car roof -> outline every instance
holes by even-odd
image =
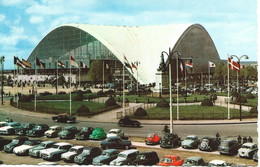
[[[171,155],[165,155],[164,157],[169,158],[173,158],[180,157],[176,155],[172,155],[170,154]]]
[[[227,163],[223,160],[213,160],[208,163],[218,164],[222,164]]]
[[[55,143],[55,145],[61,145],[59,146],[66,145],[72,145],[72,144],[64,142],[58,142],[60,143]]]
[[[111,136],[111,137],[106,138],[108,139],[119,139],[121,137],[115,136]]]
[[[189,135],[186,137],[192,137],[193,138],[198,136],[195,135]]]
[[[68,129],[69,128],[77,128],[74,126],[65,126],[64,128]]]
[[[54,141],[43,141],[42,143],[46,144],[53,143],[58,143]]]
[[[195,156],[190,156],[192,157],[188,157],[187,159],[192,160],[197,160],[197,161],[203,158]]]
[[[116,131],[117,132],[121,130],[119,129],[110,129],[109,132],[112,131]]]
[[[103,151],[109,153],[115,152],[118,152],[118,150],[116,149],[108,149],[106,150]]]
[[[60,126],[54,125],[56,126],[52,126],[49,128],[53,128],[62,127]]]
[[[140,152],[136,149],[132,149],[128,150],[120,152],[120,154],[130,154],[136,152]]]
[[[20,124],[19,122],[10,122],[6,124],[7,126],[11,125]]]
[[[84,148],[84,146],[80,145],[76,145],[78,146],[76,146],[71,147],[77,149]]]
[[[13,129],[13,127],[11,126],[5,126],[3,127],[0,128],[2,130],[10,129]]]
[[[246,146],[250,146],[250,147],[256,144],[254,143],[244,143],[243,146],[245,145]]]
[[[83,149],[85,150],[91,150],[95,148],[99,148],[97,147],[92,146],[88,146]]]

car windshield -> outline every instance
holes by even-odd
[[[242,145],[242,148],[250,149],[251,147],[246,145]]]
[[[56,130],[58,128],[56,127],[51,127],[50,130]]]
[[[146,156],[144,155],[138,155],[136,159],[143,160],[145,160]]]
[[[24,128],[28,128],[29,126],[29,124],[23,124],[22,127]]]
[[[195,140],[194,137],[186,137],[186,140]]]
[[[86,154],[90,154],[91,151],[89,150],[83,150],[83,153]]]
[[[192,160],[188,159],[187,161],[186,159],[184,163],[187,164],[196,165],[197,164],[195,160]]]
[[[46,147],[46,144],[44,143],[40,143],[39,146]]]
[[[34,129],[37,130],[41,130],[41,126],[35,126]]]
[[[31,141],[25,141],[24,145],[32,145],[33,142]]]
[[[19,142],[19,140],[15,139],[13,140],[12,141],[13,144],[18,144]]]
[[[83,128],[82,127],[81,132],[85,132],[88,131],[88,128]]]
[[[52,148],[59,148],[59,145],[53,145]]]
[[[109,131],[109,134],[117,134],[117,131]]]
[[[229,145],[229,143],[227,142],[221,142],[220,146],[224,147],[228,147]]]
[[[71,152],[77,153],[77,149],[73,148],[72,148],[68,151]]]
[[[110,156],[110,153],[106,152],[102,152],[102,155],[106,156]]]
[[[119,154],[118,157],[125,158],[127,158],[127,155],[123,154]]]
[[[159,161],[161,162],[168,163],[172,163],[174,161],[172,159],[168,158],[163,158]]]

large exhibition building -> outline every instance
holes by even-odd
[[[89,68],[92,61],[97,60],[105,61],[109,66],[114,79],[122,73],[122,65],[124,61],[124,56],[130,63],[138,62],[138,81],[143,84],[155,83],[157,71],[162,60],[162,51],[169,52],[169,47],[171,52],[178,51],[179,55],[180,63],[192,62],[194,68],[187,70],[187,75],[191,76],[204,74],[207,75],[209,62],[219,63],[220,59],[213,41],[204,27],[199,24],[181,24],[173,25],[151,26],[110,26],[102,25],[72,24],[72,23],[59,26],[47,34],[38,44],[34,49],[27,60],[32,64],[32,69],[35,69],[35,57],[45,64],[45,69],[57,69],[57,59],[65,64],[65,69],[70,67],[69,62],[71,56],[73,56],[78,64],[82,62]],[[172,67],[172,74],[176,79],[176,60],[177,54],[173,54],[171,59]],[[127,67],[127,77],[137,80],[137,72],[134,68],[133,72]],[[167,54],[163,54],[165,62],[169,62]]]

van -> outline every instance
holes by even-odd
[[[110,165],[114,165],[112,166],[119,165],[127,165],[129,164],[136,159],[136,158],[139,153],[139,151],[135,149],[130,149],[132,150],[127,150],[122,152],[118,154],[118,157],[114,160],[110,162]]]

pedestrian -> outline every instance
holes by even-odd
[[[6,118],[6,122],[9,122],[9,118]]]
[[[248,137],[248,142],[253,143],[253,138],[252,140],[251,136]]]
[[[220,136],[218,132],[216,134],[216,138],[219,138]]]
[[[243,144],[246,143],[247,143],[247,137],[245,137],[247,136],[243,137]]]
[[[169,129],[167,125],[165,125],[164,128],[164,130],[162,130],[166,133],[169,133]]]
[[[242,139],[240,135],[239,135],[237,139],[238,143],[241,144],[241,139]]]

